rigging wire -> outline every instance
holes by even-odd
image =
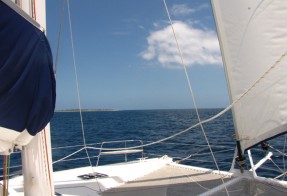
[[[80,97],[79,86],[77,71],[76,61],[75,54],[73,38],[72,29],[72,24],[71,20],[70,11],[69,0],[67,0],[68,13],[70,32],[70,36],[71,40],[72,48],[73,59],[75,76],[77,93],[79,110],[81,126],[82,130],[82,136],[84,147],[84,149],[86,153],[88,160],[90,166],[93,174],[95,173],[91,160],[90,156],[89,155],[87,146],[86,141],[85,131],[83,123],[82,110]],[[99,187],[100,192],[102,192],[102,189],[99,183],[97,178],[96,177],[96,181]]]
[[[178,41],[173,24],[168,8],[167,3],[166,5],[166,0],[163,0],[166,10],[169,20],[171,28],[172,28],[173,34],[176,44],[180,57],[182,65],[184,69],[190,92],[192,99],[193,104],[196,112],[196,114],[199,124],[200,127],[204,136],[204,137],[209,149],[215,164],[218,171],[220,172],[220,170],[213,152],[206,134],[202,122],[201,124],[201,119],[199,114],[198,109],[195,98],[191,83],[190,79],[188,74],[186,65],[184,61],[182,52],[180,47]],[[225,188],[227,195],[229,195],[226,185]],[[223,184],[224,184],[224,180],[222,176],[221,179]]]
[[[281,171],[283,175],[284,174],[286,173],[270,158],[269,160],[277,167],[277,169]]]
[[[286,157],[287,155],[285,152],[281,152],[281,151],[275,148],[269,144],[269,147],[281,154],[284,158],[285,155]]]
[[[73,61],[74,69],[76,84],[77,94],[79,110],[81,126],[82,130],[82,135],[83,143],[85,148],[86,154],[88,158],[89,163],[94,173],[94,170],[92,166],[91,159],[90,159],[88,151],[86,147],[87,147],[86,142],[85,136],[85,132],[83,122],[82,112],[80,96],[77,71],[76,61],[75,54],[74,44],[72,30],[72,24],[71,20],[70,11],[69,0],[67,0],[68,14],[69,23],[70,31],[70,36],[71,40],[72,48]]]
[[[282,180],[285,180],[286,174],[285,160],[285,156],[283,156],[283,165],[284,175]],[[285,151],[286,143],[287,137],[286,139],[287,134],[285,134],[285,137],[283,150],[283,154],[285,154]]]
[[[57,46],[56,55],[54,66],[54,72],[55,76],[56,76],[58,65],[58,59],[59,53],[60,41],[62,29],[63,19],[65,1],[63,0],[62,1],[62,8],[60,20],[60,26],[58,34]]]
[[[285,156],[287,156],[287,154],[285,154],[285,149],[287,137],[286,139],[286,133],[285,135],[285,139],[283,148],[283,152],[282,152],[279,150],[273,147],[269,144],[269,147],[281,154],[283,159],[283,170],[276,165],[275,162],[272,161],[272,159],[270,159],[273,164],[282,172],[282,176],[281,174],[280,177],[283,176],[283,179],[281,180],[284,180],[286,176],[286,171],[285,160]]]
[[[210,153],[199,153],[206,150],[204,149],[202,150],[201,150],[188,156],[183,158],[184,157],[171,157],[174,158],[179,159],[178,161],[180,162],[186,160],[191,160],[190,157],[200,156],[204,156]],[[66,159],[84,150],[85,148],[85,147],[83,147],[79,149],[72,153],[71,153],[68,155],[53,162],[53,164],[55,164],[59,162],[66,161],[67,161]],[[224,150],[214,151],[214,153],[220,153],[229,151],[233,151],[233,149],[226,149]],[[100,148],[92,147],[87,146],[86,148],[89,149],[98,150],[104,150],[104,148]],[[162,155],[158,155],[151,153],[147,153],[149,154],[159,156],[164,156]],[[73,159],[70,160],[73,160],[84,159],[82,158],[77,158]],[[97,156],[92,156],[92,158],[99,157]],[[129,148],[125,148],[123,149],[127,149]],[[73,147],[75,146],[70,146]],[[79,144],[78,146],[80,146]],[[20,167],[19,165],[18,167]]]

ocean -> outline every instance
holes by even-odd
[[[96,147],[100,147],[102,142],[107,142],[129,140],[134,140],[127,142],[105,143],[103,147],[128,147],[141,144],[140,140],[144,145],[170,136],[183,130],[197,123],[197,118],[194,109],[181,109],[179,110],[137,110],[115,111],[91,111],[82,113],[83,125],[86,145]],[[165,155],[172,157],[176,160],[182,160],[181,163],[184,164],[215,169],[215,165],[200,127],[198,127],[166,141],[153,145],[144,147],[144,157],[159,157]],[[82,148],[84,142],[80,114],[79,112],[55,112],[54,116],[51,122],[51,133],[53,153],[53,161],[58,160]],[[232,162],[235,148],[234,127],[231,112],[227,112],[226,114],[208,123],[203,126],[213,152],[219,167],[222,170],[229,171]],[[90,165],[84,150],[62,161],[53,165],[54,171]],[[285,166],[283,165],[284,158],[280,153],[274,152],[273,160],[276,164],[275,166],[271,161],[267,161],[257,173],[269,177],[274,177],[281,174],[277,166],[283,170]],[[133,160],[141,157],[142,153],[136,153],[127,155],[102,156],[99,161],[99,165],[120,162],[127,160]],[[20,165],[20,153],[16,153],[11,156],[11,173],[20,174],[21,167],[13,167]],[[221,111],[223,109],[200,109],[199,113],[202,120],[208,119]],[[283,151],[283,145],[285,141],[284,137],[280,139],[274,139],[270,141],[271,146]],[[266,153],[258,146],[251,151],[255,162]],[[97,165],[97,156],[100,151],[88,149],[88,152],[93,165]],[[251,168],[248,164],[246,168]]]

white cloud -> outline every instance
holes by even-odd
[[[178,5],[173,5],[171,9],[171,13],[174,15],[186,15],[196,11],[195,9],[192,9],[187,6],[183,4],[176,4]]]
[[[181,51],[183,55],[184,63],[186,66],[211,64],[218,65],[222,64],[220,51],[217,36],[215,32],[211,30],[207,30],[197,29],[192,26],[180,21],[175,21],[173,25]],[[151,33],[147,38],[148,45],[146,50],[141,53],[141,57],[146,60],[152,61],[153,60],[165,67],[173,68],[177,68],[182,67],[181,59],[177,47],[173,34],[171,27],[168,26]]]
[[[201,4],[200,6],[193,8],[191,8],[184,4],[176,4],[171,7],[171,14],[178,16],[179,15],[188,15],[192,13],[197,12],[201,10],[209,7],[208,4]]]

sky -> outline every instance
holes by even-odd
[[[180,56],[163,0],[70,0],[69,4],[73,42],[79,90],[81,109],[106,109],[125,110],[148,109],[185,109],[194,107]],[[226,82],[212,10],[209,0],[167,0],[166,2],[173,25],[174,30],[191,83],[197,106],[201,108],[220,108],[225,107],[229,104],[229,100]],[[62,10],[63,10],[62,28],[58,53],[57,77],[57,94],[56,109],[67,109],[78,108],[78,99],[74,68],[72,45],[70,33],[68,9],[67,5],[62,9],[62,1],[48,0],[47,5],[47,35],[55,61]]]

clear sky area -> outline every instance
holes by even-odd
[[[112,109],[119,110],[142,109],[183,109],[194,108],[184,70],[163,0],[70,0],[69,4],[76,65],[81,105],[85,109]],[[176,36],[191,82],[198,108],[214,108],[225,107],[229,104],[229,100],[225,76],[211,6],[209,0],[168,0],[166,1]],[[72,47],[67,2],[63,10],[61,0],[47,0],[47,36],[49,40],[55,62],[62,10],[63,11],[62,28],[58,53],[57,76],[57,98],[56,109],[71,109],[78,108],[78,101],[75,77]]]

